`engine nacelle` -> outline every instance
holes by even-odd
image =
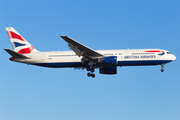
[[[111,67],[107,67],[99,68],[99,73],[102,74],[117,74],[117,67],[115,66],[109,66]]]
[[[109,56],[107,57],[99,58],[98,61],[98,63],[103,64],[109,64],[116,65],[117,63],[117,56]]]

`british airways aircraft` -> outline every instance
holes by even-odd
[[[117,66],[138,66],[157,65],[161,65],[161,72],[165,71],[164,70],[164,66],[165,64],[175,60],[176,56],[170,53],[169,51],[161,49],[136,49],[114,50],[94,50],[66,36],[59,36],[63,39],[68,43],[68,45],[72,51],[42,52],[41,52],[37,50],[28,42],[12,27],[6,27],[7,32],[14,49],[14,51],[9,49],[4,49],[13,57],[9,58],[12,61],[28,64],[40,66],[44,67],[57,68],[80,68],[85,69],[88,71],[87,76],[90,77],[90,75],[93,79],[95,76],[94,71],[96,68],[99,69],[99,73],[102,74],[117,74]]]

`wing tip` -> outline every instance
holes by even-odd
[[[66,35],[62,35],[60,36],[61,38],[68,37]]]

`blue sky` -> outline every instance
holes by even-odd
[[[17,0],[0,1],[0,36],[1,43],[0,46],[1,61],[0,78],[0,120],[77,120],[154,120],[179,120],[180,116],[180,78],[179,69],[180,63],[179,59],[180,19],[180,1],[176,0],[135,0],[122,1],[120,0],[93,0],[89,1],[77,0],[78,1],[68,0],[64,1],[60,0],[43,1],[27,0],[25,1]],[[59,37],[61,35],[67,35],[85,45],[95,50],[106,49],[123,49],[158,48],[165,49],[176,55],[177,59],[171,63],[166,65],[164,74],[160,72],[160,66],[132,67],[118,67],[118,74],[110,76],[106,75],[100,75],[98,70],[95,71],[96,79],[86,77],[87,71],[77,70],[68,68],[64,69],[56,69],[46,68],[22,64],[9,61],[10,56],[2,49],[7,48],[13,49],[4,27],[13,27],[39,51],[46,51],[69,50],[66,42]]]

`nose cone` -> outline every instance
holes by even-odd
[[[173,60],[177,59],[176,58],[175,54],[174,56],[173,54]]]
[[[172,54],[170,58],[174,61],[176,58],[176,56]]]

